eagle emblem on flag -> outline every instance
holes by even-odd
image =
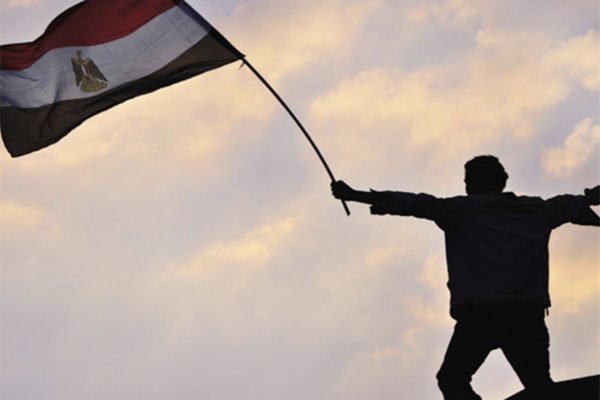
[[[76,84],[82,92],[96,92],[108,86],[108,81],[91,58],[83,58],[81,51],[77,51],[76,56],[71,59],[72,64],[76,79]]]

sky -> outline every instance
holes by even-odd
[[[280,106],[249,70],[235,63],[120,105],[87,121],[58,144],[15,160],[0,150],[0,396],[3,400],[64,399],[342,400],[441,399],[434,380],[452,331],[442,231],[430,222],[407,217],[371,216],[367,207],[350,203],[351,217],[330,194],[329,179],[309,145]],[[430,193],[443,198],[463,194],[463,164],[475,155],[498,155],[510,175],[507,191],[546,198],[561,193],[577,194],[600,182],[599,7],[596,0],[302,0],[190,0],[190,4],[227,37],[274,86],[307,127],[337,177],[356,187]],[[550,244],[550,353],[553,379],[560,380],[600,373],[600,235],[596,228],[566,225],[553,232]],[[0,5],[0,43],[24,42],[35,39],[56,15],[77,2],[69,0],[1,0]],[[501,352],[493,351],[473,379],[473,386],[485,399],[502,399],[522,388]]]

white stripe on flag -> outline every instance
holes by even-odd
[[[1,70],[0,107],[35,108],[61,101],[85,98],[94,96],[128,82],[142,78],[159,70],[207,35],[207,31],[179,7],[175,6],[150,21],[129,35],[111,42],[87,47],[67,47],[54,49],[48,52],[31,66],[23,70]],[[71,59],[76,56],[77,51],[82,51],[82,58],[90,58],[107,79],[109,86],[98,91],[85,93],[77,87]]]

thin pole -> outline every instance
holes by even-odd
[[[272,87],[258,71],[244,58],[242,59],[243,65],[247,66],[275,97],[288,113],[295,122],[306,138],[316,153],[332,181],[335,182],[336,180],[324,157],[323,156],[317,146],[301,123],[289,107]],[[350,215],[350,211],[345,201],[341,200],[345,211],[348,216]]]

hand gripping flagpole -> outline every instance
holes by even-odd
[[[243,65],[247,66],[275,97],[288,113],[295,122],[306,138],[316,153],[332,181],[335,182],[336,180],[324,157],[304,127],[289,107],[272,87],[258,71],[244,58],[242,58]],[[349,209],[345,201],[341,200],[342,204],[347,215],[351,215]]]

